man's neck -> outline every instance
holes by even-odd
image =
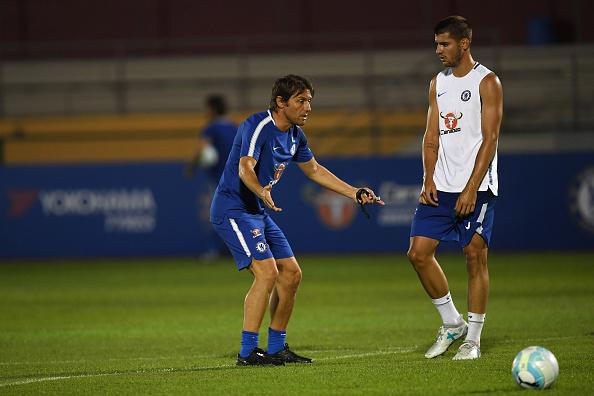
[[[453,75],[457,77],[463,77],[469,73],[475,65],[475,62],[470,53],[471,52],[467,52],[462,58],[460,62],[453,70]]]
[[[284,132],[288,131],[291,128],[292,124],[281,114],[277,111],[271,111],[271,114],[276,127],[280,130]]]

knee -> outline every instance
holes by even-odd
[[[296,288],[300,285],[302,277],[302,272],[300,268],[299,267],[294,270],[290,272],[288,282],[289,286],[292,287]]]
[[[473,265],[477,264],[480,260],[480,255],[478,250],[474,249],[468,249],[465,251],[465,255],[466,261],[469,265]]]
[[[468,249],[465,251],[465,255],[467,266],[467,271],[470,277],[479,276],[483,274],[487,269],[487,262],[484,258],[484,255],[482,251],[477,249]]]
[[[301,269],[297,266],[294,268],[289,269],[291,270],[284,269],[280,272],[279,277],[279,286],[288,289],[297,289],[301,283],[302,275]]]
[[[408,259],[415,269],[419,269],[423,267],[428,260],[430,256],[418,250],[411,247],[408,251],[407,254]]]
[[[269,266],[254,273],[256,280],[266,285],[269,290],[272,290],[279,276],[279,272],[276,266]]]
[[[291,289],[297,289],[301,282],[302,276],[301,268],[293,256],[292,258],[280,259],[277,260],[277,266],[279,270],[278,286],[282,288]]]

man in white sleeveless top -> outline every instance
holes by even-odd
[[[437,339],[425,354],[428,359],[441,355],[458,339],[465,337],[453,360],[475,359],[480,357],[480,338],[485,316],[489,287],[487,256],[493,223],[495,202],[498,194],[497,163],[497,145],[503,109],[503,99],[501,83],[495,74],[473,59],[470,50],[472,30],[467,20],[459,16],[451,16],[439,22],[435,28],[436,53],[446,68],[431,80],[429,91],[429,104],[426,129],[423,141],[423,156],[424,176],[423,187],[412,224],[408,257],[415,269],[425,290],[432,300],[440,315],[443,323],[438,332]],[[435,252],[440,241],[457,241],[464,250],[468,274],[468,324],[460,315],[452,300],[447,280],[435,257]]]

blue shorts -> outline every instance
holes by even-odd
[[[268,214],[256,215],[238,212],[237,215],[233,214],[220,220],[211,220],[213,227],[229,248],[236,262],[239,271],[250,266],[252,259],[261,260],[272,258],[286,258],[294,256],[293,252],[285,236],[281,230]]]
[[[450,193],[438,191],[439,207],[419,203],[415,212],[412,222],[410,236],[421,236],[441,241],[457,241],[461,247],[467,246],[475,233],[479,234],[489,246],[494,220],[494,209],[497,197],[490,190],[478,192],[477,199],[474,212],[464,218],[457,218],[455,211],[455,205],[460,193]]]

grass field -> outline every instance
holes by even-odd
[[[440,318],[423,292],[414,272],[403,256],[301,257],[304,278],[287,338],[293,350],[316,359],[312,365],[246,368],[233,365],[239,348],[243,297],[251,282],[248,273],[236,273],[232,262],[203,263],[192,260],[124,260],[0,263],[0,394],[181,394],[378,395],[393,394],[441,395],[534,392],[517,388],[511,376],[511,363],[516,353],[528,345],[543,345],[557,356],[561,370],[557,385],[546,394],[583,395],[594,393],[594,254],[491,255],[491,295],[482,342],[482,358],[476,361],[453,362],[454,347],[442,357],[427,361],[422,354],[433,341]],[[440,260],[449,278],[453,297],[460,311],[466,313],[466,275],[460,255],[445,255]],[[260,343],[265,349],[266,331],[262,332]]]

